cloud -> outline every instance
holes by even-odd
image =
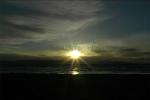
[[[102,3],[96,0],[91,1],[87,0],[68,0],[70,1],[66,0],[51,0],[43,1],[41,0],[37,2],[38,1],[33,0],[29,2],[24,1],[26,0],[18,1],[18,0],[15,2],[23,5],[27,7],[31,7],[37,10],[39,10],[43,12],[48,13],[50,17],[52,17],[62,19],[78,20],[85,19],[87,18],[88,20],[91,16],[92,17],[96,15],[98,11],[100,11],[102,7]]]
[[[20,48],[19,50],[28,49],[40,49],[38,50],[48,49],[53,50],[53,48],[60,48],[59,46],[66,43],[67,44],[74,38],[78,39],[77,34],[85,28],[90,25],[94,22],[99,18],[100,19],[99,13],[100,11],[101,13],[104,8],[103,2],[95,0],[91,1],[87,0],[70,0],[72,1],[64,0],[48,0],[42,1],[44,0],[39,0],[38,2],[35,0],[30,0],[32,1],[28,2],[25,0],[14,0],[12,1],[1,1],[0,8],[0,40],[1,48],[5,49],[6,48],[8,49],[9,47]]]
[[[122,57],[135,58],[150,58],[150,51],[145,50],[141,50],[133,48],[122,48],[118,49],[117,53]]]
[[[53,1],[38,1],[32,0],[28,2],[24,0],[12,0],[14,1],[2,2],[1,5],[2,5],[0,13],[1,13],[0,21],[3,30],[0,34],[3,38],[3,35],[8,33],[11,38],[11,35],[17,34],[16,37],[20,35],[17,33],[23,34],[27,34],[26,31],[29,33],[28,35],[30,36],[30,32],[41,33],[45,33],[45,37],[46,36],[50,34],[55,37],[54,35],[56,34],[58,36],[57,34],[61,35],[62,34],[68,33],[71,31],[75,31],[83,27],[90,22],[96,20],[97,14],[98,11],[102,11],[99,7],[102,5],[99,2],[95,1],[85,1],[87,0],[80,1],[76,0],[70,1],[66,0],[58,1],[59,0]]]
[[[116,46],[112,46],[112,47],[103,48],[99,48],[93,49],[93,53],[94,52],[99,56],[106,58],[110,57],[114,58],[118,58],[123,59],[121,58],[125,59],[124,58],[132,59],[130,58],[139,59],[150,58],[150,51],[148,50],[143,50],[135,48],[125,47],[124,46],[120,47]]]

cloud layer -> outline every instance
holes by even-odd
[[[69,48],[77,47],[81,49],[86,49],[87,53],[92,55],[96,54],[97,55],[114,54],[124,56],[132,56],[149,54],[150,49],[149,46],[150,41],[149,19],[150,15],[148,12],[148,6],[146,2],[118,2],[116,1],[112,2],[108,2],[97,0],[37,0],[32,0],[28,1],[24,0],[13,0],[11,1],[0,1],[0,52],[5,53],[11,52],[18,53],[29,53],[36,52],[39,54],[44,52],[52,54],[57,51],[57,52],[65,50]]]
[[[61,39],[60,37],[65,38],[67,37],[70,38],[79,30],[83,28],[91,22],[95,21],[97,16],[97,12],[101,11],[102,7],[101,3],[96,1],[84,1],[86,0],[80,1],[75,0],[71,1],[66,0],[58,1],[59,0],[53,1],[49,0],[43,1],[38,1],[32,0],[28,2],[24,0],[14,0],[12,1],[5,2],[1,2],[0,7],[1,5],[0,16],[0,24],[1,28],[0,33],[0,37],[1,41],[5,41],[5,43],[15,41],[18,45],[18,40],[21,42],[25,42],[25,40],[30,41],[34,41],[34,42],[38,40],[38,43],[41,39],[43,41],[47,40],[51,41],[59,39]]]

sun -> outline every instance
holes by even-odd
[[[81,52],[77,50],[73,50],[69,52],[68,55],[69,56],[73,59],[79,59],[81,55]]]
[[[80,73],[77,71],[72,71],[72,73],[70,74],[74,75],[78,75]]]

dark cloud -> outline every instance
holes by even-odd
[[[37,10],[35,10],[31,8],[22,6],[23,5],[19,5],[12,3],[10,3],[5,1],[1,1],[0,4],[0,39],[4,39],[19,38],[28,38],[33,37],[26,32],[42,33],[44,32],[44,29],[41,27],[37,27],[36,25],[32,25],[23,23],[18,24],[17,22],[16,24],[14,20],[13,22],[13,18],[14,18],[18,16],[24,16],[24,18],[26,17],[39,16],[43,15],[43,17],[45,13],[41,12]],[[25,20],[23,19],[17,19],[20,20]]]
[[[117,58],[115,57],[124,58],[134,58],[138,59],[143,58],[141,59],[146,58],[150,58],[150,51],[148,50],[142,50],[144,49],[140,50],[142,49],[133,48],[123,47],[124,46],[120,47],[115,46],[115,47],[100,48],[93,49],[93,53],[94,52],[101,56],[105,57],[110,56],[108,57],[113,57]]]
[[[14,16],[19,15],[23,16],[21,15],[25,16],[38,15],[46,15],[46,13],[36,10],[32,8],[27,7],[22,5],[14,4],[16,3],[11,3],[8,1],[1,1],[0,4],[0,16],[9,16],[10,15],[11,16],[16,15]]]
[[[148,58],[146,57],[150,58],[150,52],[148,51],[139,50],[132,48],[129,48],[125,49],[120,49],[120,51],[119,52],[122,57],[127,57],[140,58]]]
[[[31,32],[43,33],[44,31],[44,29],[36,27],[36,26],[23,25],[19,25],[12,22],[8,21],[4,19],[2,20],[0,20],[0,26],[4,26],[4,27],[0,29],[5,31],[4,32],[8,30],[8,28],[16,30],[25,31],[30,31],[28,32],[32,31]],[[1,33],[2,33],[2,32],[1,31]]]

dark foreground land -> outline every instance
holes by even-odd
[[[137,74],[132,75],[132,74],[125,75],[109,74],[98,74],[100,75],[94,74],[82,74],[78,75],[56,74],[0,74],[0,100],[150,100],[150,75],[146,74],[139,75]]]

